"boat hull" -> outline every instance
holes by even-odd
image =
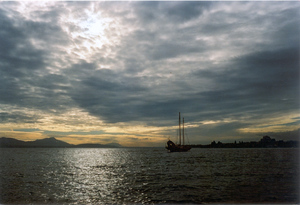
[[[169,140],[167,143],[166,148],[169,152],[186,152],[190,150],[191,148],[190,146],[186,145],[180,145],[176,144]]]

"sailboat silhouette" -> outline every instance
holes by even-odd
[[[181,142],[181,122],[180,111],[179,114],[179,144],[176,144],[170,140],[167,141],[166,149],[170,152],[186,152],[190,150],[191,148],[192,147],[188,145],[184,145],[184,117],[183,120],[182,139],[182,145]]]

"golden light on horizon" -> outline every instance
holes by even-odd
[[[299,118],[299,114],[297,113],[291,113],[284,116],[278,116],[274,115],[268,119],[259,119],[255,120],[255,124],[247,127],[238,129],[239,132],[246,133],[258,133],[277,132],[284,132],[292,130],[296,130],[300,127],[299,126],[295,121]],[[292,124],[295,123],[294,125]]]
[[[40,139],[46,138],[46,136],[42,134],[44,133],[38,131],[36,132],[32,132],[14,131],[4,131],[0,130],[0,136],[3,137],[12,138],[23,141],[32,141]]]

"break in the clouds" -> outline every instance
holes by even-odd
[[[299,116],[299,2],[204,2],[0,2],[0,82],[0,104],[1,136],[10,136],[27,140],[42,137],[53,136],[73,142],[118,142],[125,145],[147,146],[154,145],[162,146],[167,137],[175,138],[178,112],[185,116],[188,136],[191,143],[208,143],[213,140],[230,141],[237,139],[259,139],[262,135],[270,133],[279,139],[296,139],[300,125]]]

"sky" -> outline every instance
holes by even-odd
[[[300,2],[243,2],[201,1],[197,2],[165,1],[141,2],[131,1],[85,2],[31,2],[1,2],[0,9],[0,137],[9,137],[26,141],[52,137],[72,144],[87,143],[118,143],[124,146],[164,146],[168,138],[176,142],[178,131],[178,112],[185,120],[186,143],[195,144],[208,144],[214,141],[228,142],[241,141],[258,141],[266,134],[277,140],[297,140],[299,136],[300,121],[299,102],[299,55],[300,37],[299,14]]]

